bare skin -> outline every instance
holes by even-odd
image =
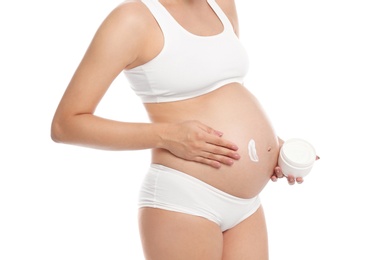
[[[277,164],[278,151],[283,142],[275,134],[258,101],[242,86],[236,83],[230,84],[208,94],[182,101],[156,104],[144,104],[152,123],[135,123],[114,121],[96,116],[94,111],[114,79],[125,69],[130,69],[152,60],[162,49],[164,42],[163,35],[157,23],[145,5],[138,0],[124,2],[112,11],[99,28],[66,90],[54,116],[52,124],[52,137],[53,141],[108,150],[130,150],[153,149],[152,161],[182,171],[226,192],[242,198],[251,198],[262,190],[270,179],[274,181],[284,176]],[[268,259],[267,234],[262,206],[257,212],[233,228],[223,233],[216,224],[206,219],[185,214],[150,208],[142,208],[139,212],[139,226],[146,259]],[[216,35],[223,30],[223,25],[205,0],[161,0],[161,2],[182,27],[194,34],[204,36]],[[238,24],[234,0],[216,0],[227,15],[238,35]],[[251,139],[255,141],[259,162],[252,161],[249,156],[248,143]],[[302,178],[288,177],[289,184],[302,183]]]

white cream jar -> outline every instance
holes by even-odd
[[[316,152],[313,146],[308,142],[302,139],[297,138],[293,138],[284,142],[280,150],[278,161],[278,164],[281,168],[285,176],[304,177],[310,172],[316,159]]]

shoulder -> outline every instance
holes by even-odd
[[[123,47],[130,47],[129,44],[133,47],[141,47],[144,43],[146,41],[150,40],[150,33],[155,27],[155,20],[148,8],[139,0],[128,0],[121,3],[110,12],[99,27],[96,34],[96,38],[107,43],[114,47],[119,47],[115,45],[122,43]],[[130,51],[132,48],[125,48]]]
[[[110,12],[104,21],[102,25],[112,26],[118,28],[122,28],[140,31],[144,30],[153,20],[153,18],[147,7],[139,0],[127,0],[120,4]]]
[[[112,12],[111,11],[111,15],[116,16],[123,18],[141,19],[149,15],[150,15],[150,13],[148,9],[144,3],[140,0],[126,0],[128,1],[124,1],[114,8]]]
[[[112,10],[103,21],[96,32],[88,51],[93,57],[99,57],[102,59],[112,60],[123,68],[131,64],[135,64],[138,60],[144,56],[147,50],[144,46],[149,45],[153,40],[157,26],[154,18],[147,7],[139,0],[130,0],[121,3]]]

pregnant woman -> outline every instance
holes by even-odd
[[[122,3],[110,13],[97,31],[86,53],[69,84],[57,109],[52,124],[53,141],[110,150],[125,150],[152,149],[152,163],[141,187],[139,199],[139,225],[145,259],[159,260],[268,259],[267,234],[265,220],[259,194],[269,180],[282,177],[282,173],[277,165],[277,160],[281,142],[276,135],[258,101],[242,84],[248,69],[248,57],[238,38],[238,23],[234,0],[131,0]],[[134,123],[114,121],[94,115],[94,111],[112,82],[120,73],[124,73],[135,93],[141,98],[150,118],[151,123]],[[292,185],[296,180],[291,176],[288,180]]]

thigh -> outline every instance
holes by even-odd
[[[262,205],[255,213],[231,229],[224,232],[223,260],[234,260],[238,259],[253,260],[268,260],[268,241],[266,225],[264,214]]]
[[[218,225],[204,218],[182,213],[153,208],[146,208],[139,209],[139,224],[140,232],[145,259],[150,260],[198,260],[196,259],[219,260],[222,258],[223,242],[223,235]]]

